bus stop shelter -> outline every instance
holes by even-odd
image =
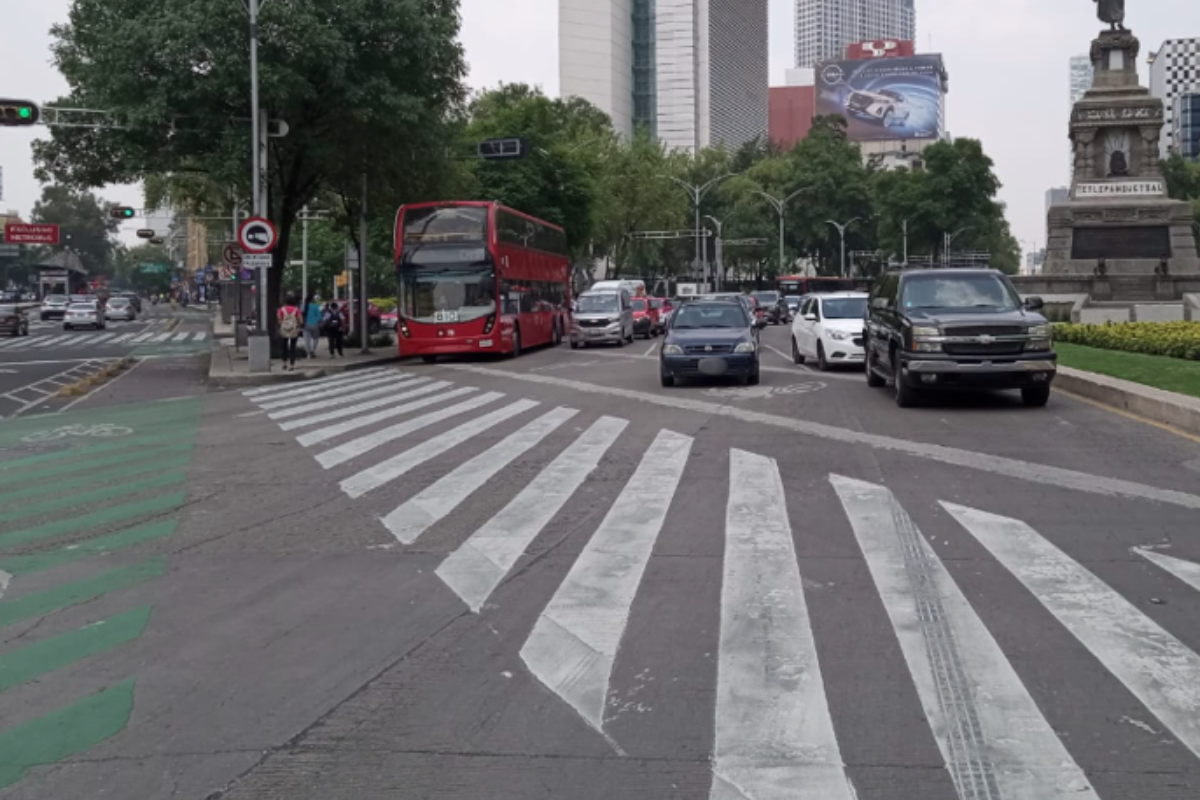
[[[86,285],[87,273],[78,255],[73,252],[64,250],[53,254],[33,265],[39,274],[39,293],[42,297],[54,293],[71,294]]]

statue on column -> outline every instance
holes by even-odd
[[[1123,31],[1127,30],[1123,24],[1125,17],[1125,0],[1094,0],[1098,5],[1098,16],[1101,21],[1111,24],[1111,30],[1119,30]]]

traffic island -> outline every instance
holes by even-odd
[[[1190,435],[1200,435],[1200,400],[1187,396],[1100,374],[1060,366],[1055,383],[1055,388],[1119,410],[1131,413],[1156,423],[1169,426]]]

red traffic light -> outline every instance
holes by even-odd
[[[23,100],[0,98],[0,126],[29,126],[37,124],[40,119],[40,109],[34,102]]]

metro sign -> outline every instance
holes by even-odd
[[[907,40],[886,40],[870,40],[853,43],[847,47],[847,58],[851,60],[868,60],[872,59],[909,57],[915,54],[914,42]]]
[[[59,244],[60,238],[60,230],[58,224],[30,224],[8,223],[5,227],[4,240],[6,244],[28,245],[32,244],[55,245]]]

